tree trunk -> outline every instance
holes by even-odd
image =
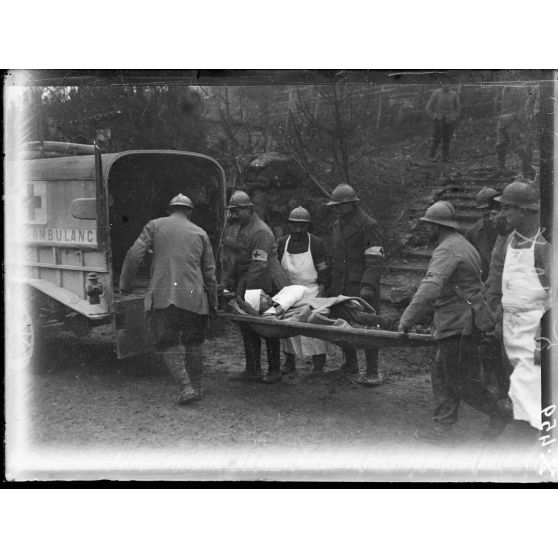
[[[348,153],[344,136],[344,131],[342,123],[342,116],[340,113],[340,103],[337,92],[337,86],[335,83],[333,87],[335,120],[336,126],[336,134],[340,150],[343,174],[347,183],[350,184],[350,177],[349,166],[350,166]]]

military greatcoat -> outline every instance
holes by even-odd
[[[333,297],[341,294],[349,296],[361,296],[361,289],[366,286],[376,294],[368,301],[378,313],[380,308],[380,280],[384,262],[383,234],[377,221],[369,216],[357,207],[354,212],[336,221],[333,228],[332,269],[330,292]]]

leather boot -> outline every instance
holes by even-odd
[[[448,445],[453,445],[454,441],[453,424],[447,424],[435,422],[433,426],[429,428],[416,430],[414,433],[414,437],[418,440],[437,445],[447,446]]]
[[[513,369],[507,357],[503,343],[500,343],[500,357],[496,371],[496,377],[497,391],[496,398],[499,400],[507,398],[510,386],[510,377],[513,371]]]
[[[196,394],[197,399],[201,399],[202,395],[202,385],[203,363],[203,347],[200,343],[200,345],[189,346],[185,348],[185,364],[191,384]]]
[[[482,435],[482,439],[487,441],[494,440],[500,436],[503,432],[511,420],[504,412],[500,411],[500,412],[494,414],[489,417],[489,423],[487,428]]]
[[[348,349],[343,349],[344,358],[344,362],[341,366],[336,372],[342,373],[344,375],[358,375],[359,371],[358,366],[358,361],[357,354],[356,350]]]
[[[279,339],[270,339],[265,339],[268,359],[268,373],[263,380],[264,383],[275,383],[281,380],[280,359],[280,343]]]
[[[261,367],[261,344],[260,337],[252,331],[245,327],[241,327],[245,352],[246,367],[244,372],[231,377],[230,379],[234,381],[251,382],[259,382],[263,379]]]
[[[376,350],[365,351],[367,367],[365,376],[360,383],[368,387],[374,387],[379,386],[381,382],[378,375],[378,351]]]
[[[296,372],[296,364],[295,355],[291,353],[284,353],[285,359],[281,372],[284,374],[290,374]]]
[[[177,381],[180,387],[180,393],[178,401],[179,404],[187,404],[196,400],[196,393],[191,384],[190,379],[185,367],[184,352],[183,346],[175,345],[162,351],[162,355],[166,365],[174,379]]]
[[[315,374],[321,374],[325,371],[324,370],[326,359],[326,354],[320,354],[316,355],[313,355],[312,358],[313,364],[313,368],[312,373]]]

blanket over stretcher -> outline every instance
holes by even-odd
[[[352,327],[361,328],[378,328],[396,331],[397,321],[376,314],[372,306],[361,298],[341,295],[334,297],[320,298],[322,297],[305,298],[302,291],[295,292],[293,288],[298,286],[290,286],[282,290],[273,299],[279,305],[265,311],[262,316],[269,319],[348,328]],[[238,305],[235,300],[228,304],[235,313],[247,315]],[[286,289],[290,289],[289,293],[283,293]],[[247,297],[252,300],[256,297]]]

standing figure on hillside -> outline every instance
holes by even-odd
[[[480,333],[491,331],[494,325],[494,320],[484,300],[480,275],[480,258],[475,248],[458,232],[454,206],[446,201],[438,201],[428,208],[421,220],[426,223],[431,240],[436,243],[427,272],[411,302],[402,315],[398,329],[399,333],[407,333],[412,326],[419,322],[434,307],[434,337],[438,342],[438,350],[431,374],[432,385],[436,406],[434,412],[435,436],[449,436],[458,417],[460,399],[489,416],[489,424],[483,438],[489,439],[497,437],[504,429],[507,421],[495,398],[479,380],[480,364],[477,348]]]
[[[481,278],[483,282],[487,280],[491,254],[498,234],[491,218],[491,212],[496,204],[493,199],[500,194],[494,189],[489,187],[483,187],[476,197],[476,207],[482,211],[482,217],[467,230],[465,237],[477,250],[481,259]]]
[[[435,160],[436,152],[438,145],[442,140],[442,153],[444,162],[449,162],[449,147],[456,123],[460,114],[461,108],[458,95],[448,84],[444,84],[441,88],[434,91],[431,96],[426,106],[426,111],[433,122],[433,131],[430,155],[431,160]]]
[[[506,89],[503,93],[500,115],[497,120],[495,148],[498,160],[498,174],[506,173],[506,161],[509,153],[515,154],[520,158],[523,177],[533,179],[535,175],[535,170],[532,164],[534,146],[537,132],[538,100],[538,89],[531,89],[525,93],[524,88],[515,88],[518,90]]]
[[[278,244],[278,257],[283,268],[288,272],[290,280],[293,285],[304,285],[307,289],[310,297],[324,297],[326,288],[328,269],[323,241],[318,237],[308,232],[312,221],[309,212],[304,208],[300,206],[291,211],[288,220],[291,230],[290,234],[279,239]],[[299,336],[281,340],[281,345],[286,359],[283,369],[283,373],[291,373],[296,371],[296,365],[295,356],[312,356],[313,364],[313,373],[319,374],[324,371],[328,343],[324,340]]]
[[[231,196],[229,209],[233,221],[238,223],[239,229],[235,241],[235,266],[230,278],[231,284],[234,284],[237,298],[244,300],[246,291],[260,289],[272,296],[289,283],[287,273],[283,271],[278,261],[275,238],[271,230],[255,213],[253,202],[246,192],[238,190]],[[263,381],[267,383],[275,383],[281,379],[280,364],[280,339],[266,339],[268,363],[268,374],[263,378],[261,366],[261,338],[249,325],[239,324],[244,344],[246,360],[246,370],[234,379],[244,381]]]
[[[329,290],[331,296],[344,295],[361,297],[372,306],[376,313],[380,314],[380,279],[384,264],[383,234],[378,222],[366,214],[359,206],[360,200],[351,186],[347,184],[340,184],[333,190],[330,200],[327,204],[332,210],[337,218],[333,226],[332,251],[332,277]],[[361,381],[365,386],[377,386],[381,383],[378,374],[378,349],[366,350],[366,375]],[[346,374],[359,374],[358,366],[357,351],[353,349],[343,349],[344,363],[340,370]]]
[[[537,349],[537,339],[541,339],[540,327],[543,316],[551,307],[551,290],[552,247],[544,237],[540,227],[540,206],[538,190],[534,185],[517,181],[508,185],[497,200],[501,203],[502,212],[513,231],[505,245],[505,256],[502,277],[503,336],[506,352],[513,370],[510,379],[509,396],[513,406],[513,415],[515,420],[525,421],[538,430],[542,429],[541,410],[541,376],[540,353]]]
[[[179,194],[169,202],[169,216],[149,221],[136,241],[127,253],[120,278],[120,292],[127,292],[131,290],[138,269],[149,250],[153,252],[152,274],[145,296],[145,308],[150,329],[154,332],[156,350],[161,353],[168,369],[180,385],[179,404],[187,404],[200,399],[202,395],[203,343],[205,339],[209,312],[217,307],[217,296],[214,257],[209,239],[205,231],[190,221],[193,204],[187,196]]]

